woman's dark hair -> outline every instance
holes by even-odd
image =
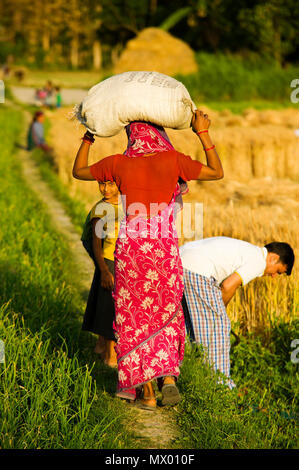
[[[279,261],[283,264],[287,266],[287,272],[286,270],[287,275],[290,275],[293,267],[295,258],[293,250],[289,244],[288,243],[280,242],[273,242],[266,245],[265,246],[268,252],[274,253],[278,255],[279,255]]]

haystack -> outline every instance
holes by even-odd
[[[188,74],[197,72],[197,65],[193,50],[185,43],[179,39],[174,37],[168,33],[158,28],[146,28],[135,38],[129,41],[125,49],[122,53],[114,68],[114,73],[118,74],[128,71],[155,71],[172,76],[176,74]]]

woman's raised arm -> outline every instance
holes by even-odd
[[[201,180],[215,180],[223,178],[224,174],[221,162],[211,138],[208,133],[208,130],[211,122],[208,118],[208,115],[203,113],[202,111],[196,110],[193,116],[192,121],[192,127],[193,131],[197,134],[200,139],[202,144],[205,151],[206,156],[207,164],[202,166],[198,179]]]
[[[94,142],[94,138],[92,134],[87,131],[84,136],[81,144],[76,156],[74,164],[72,173],[74,178],[82,180],[93,180],[95,179],[92,175],[89,168],[88,163],[89,149],[90,145]]]

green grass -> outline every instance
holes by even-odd
[[[67,348],[59,347],[53,350],[52,340],[48,336],[48,331],[42,327],[40,331],[33,333],[26,327],[24,319],[10,310],[8,305],[1,309],[1,337],[5,339],[7,364],[1,374],[1,387],[3,391],[1,395],[1,448],[77,448],[113,446],[113,441],[118,442],[117,434],[109,437],[109,432],[113,432],[114,423],[120,420],[121,416],[114,413],[108,396],[97,397],[96,384],[92,377],[90,368],[81,364],[77,356],[68,357]],[[99,399],[103,408],[102,413],[90,412]]]
[[[38,70],[27,69],[23,80],[20,82],[13,77],[5,80],[9,85],[24,86],[39,88],[44,86],[48,80],[52,81],[55,86],[59,86],[63,88],[79,88],[88,89],[100,81],[106,76],[102,72],[98,72],[91,70],[78,71],[56,70],[51,69],[47,70],[38,69]]]
[[[290,325],[282,324],[273,331],[269,345],[263,344],[260,338],[252,336],[241,338],[241,342],[233,348],[231,355],[232,366],[231,373],[238,389],[231,391],[222,385],[217,385],[216,375],[202,363],[203,354],[198,346],[188,345],[182,367],[180,381],[180,388],[183,392],[183,398],[178,407],[177,416],[181,430],[185,430],[185,435],[182,441],[187,448],[230,449],[287,449],[298,448],[298,423],[299,419],[298,396],[298,364],[293,364],[290,360],[290,343],[298,334],[299,322]],[[241,396],[237,396],[240,388],[248,391]]]
[[[191,95],[193,100],[197,102],[224,102],[230,105],[230,102],[239,102],[260,103],[268,101],[274,103],[285,105],[294,106],[290,100],[290,95],[293,90],[290,86],[291,81],[299,76],[299,68],[294,66],[283,68],[271,63],[267,63],[257,56],[245,58],[239,56],[220,54],[210,54],[202,52],[197,54],[197,60],[199,69],[198,73],[185,76],[179,75],[176,77],[184,83]]]
[[[81,330],[81,324],[86,298],[77,288],[73,264],[68,247],[52,227],[45,207],[35,197],[22,175],[14,144],[22,124],[21,113],[2,106],[0,110],[1,142],[0,160],[5,171],[0,174],[1,241],[0,256],[0,338],[5,344],[5,364],[0,363],[0,448],[12,449],[23,448],[136,448],[136,440],[124,425],[130,418],[130,414],[124,403],[114,398],[116,383],[116,372],[96,361],[92,352],[95,341],[95,336]]]

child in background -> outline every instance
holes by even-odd
[[[114,313],[114,301],[112,295],[112,291],[114,284],[114,251],[119,229],[119,225],[124,215],[118,189],[115,182],[109,181],[107,182],[99,182],[99,188],[103,198],[93,206],[87,217],[81,238],[83,245],[93,260],[95,265],[95,271],[88,299],[82,327],[82,329],[92,332],[99,335],[94,351],[101,355],[105,363],[111,367],[117,367],[117,359],[114,347],[115,345],[115,338],[113,329]]]
[[[56,108],[60,108],[62,104],[62,99],[61,94],[60,87],[56,86],[55,88],[56,96]]]

